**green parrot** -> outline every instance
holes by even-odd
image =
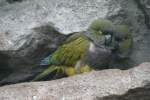
[[[104,69],[109,68],[110,64],[112,64],[112,58],[115,62],[119,59],[123,59],[128,57],[130,50],[131,52],[132,42],[132,35],[129,31],[128,27],[125,25],[114,25],[110,20],[101,18],[98,18],[92,22],[87,30],[87,31],[82,32],[78,32],[70,35],[69,36],[66,41],[51,54],[43,60],[42,59],[41,65],[48,65],[48,68],[47,68],[35,77],[32,81],[35,81],[40,80],[47,76],[56,70],[56,74],[62,73],[68,76],[71,76],[75,74],[78,74],[91,71],[91,70]]]
[[[133,39],[132,34],[129,30],[129,27],[126,25],[117,25],[111,24],[113,23],[109,20],[104,19],[106,20],[104,20],[102,18],[94,20],[92,24],[90,26],[89,30],[92,31],[93,34],[85,34],[92,38],[93,37],[89,35],[99,34],[98,33],[104,34],[103,35],[99,37],[97,36],[95,36],[93,40],[97,42],[96,43],[100,44],[101,42],[102,46],[105,46],[105,48],[107,48],[111,49],[113,55],[115,55],[117,59],[121,59],[128,58],[130,53],[132,49],[133,43]],[[106,43],[103,43],[104,42]]]
[[[105,48],[111,50],[111,61],[109,65],[110,67],[108,68],[113,68],[110,66],[115,66],[115,68],[127,69],[128,64],[129,57],[132,51],[133,42],[133,38],[132,34],[129,30],[129,27],[126,25],[115,25],[109,20],[102,20],[96,19],[90,26],[89,31],[91,31],[96,34],[100,33],[103,34],[101,37],[96,36],[92,39],[97,42],[95,43],[102,44],[101,46],[105,46]],[[92,37],[93,34],[85,34],[89,36],[87,37]],[[89,59],[88,64],[90,61],[92,62],[96,60],[97,59],[93,60],[94,59],[90,60]],[[97,58],[95,57],[96,56],[92,57],[92,54],[89,58]],[[100,24],[100,23],[104,23],[105,24]],[[102,63],[103,62],[102,59],[101,59]],[[122,67],[122,68],[120,67],[121,65]],[[102,27],[100,26],[103,25]],[[103,56],[106,57],[108,56]],[[127,65],[127,66],[123,66],[126,65]],[[106,43],[103,43],[104,42]]]
[[[88,31],[75,33],[70,35],[68,39],[64,42],[62,46],[61,46],[47,58],[47,63],[49,67],[42,72],[33,79],[32,81],[40,80],[45,77],[47,76],[54,71],[61,72],[67,75],[68,76],[73,76],[71,75],[82,73],[91,71],[94,68],[106,68],[109,63],[111,57],[111,53],[110,49],[105,48],[106,41],[109,41],[111,37],[111,34],[107,33],[112,31],[112,22],[106,19],[97,19],[97,21],[93,21],[90,25],[88,29]],[[102,33],[105,32],[104,34]]]
[[[112,52],[112,57],[109,67],[112,68],[127,69],[131,67],[129,63],[130,61],[131,63],[130,58],[130,54],[132,53],[133,39],[132,34],[129,30],[128,26],[126,25],[116,25],[113,34],[114,32],[114,35],[112,39],[111,45],[113,46],[111,47],[115,47],[111,50]]]
[[[121,59],[128,58],[130,53],[131,53],[132,48],[133,44],[133,39],[132,34],[129,30],[128,26],[126,25],[116,25],[114,33],[114,37],[113,41],[114,43],[112,44],[115,44],[115,49],[113,51],[115,52],[113,52],[117,58],[117,59]]]

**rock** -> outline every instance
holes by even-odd
[[[9,56],[8,58],[8,56],[1,53],[0,54],[0,67],[1,65],[0,70],[0,79],[1,79],[7,76],[7,74],[8,76],[10,72],[11,74],[12,70],[11,71],[8,65]]]
[[[21,2],[25,0],[5,0],[9,3]]]
[[[48,24],[47,22],[47,24],[40,26],[34,27],[32,32],[28,35],[24,34],[26,35],[21,36],[20,40],[16,41],[16,44],[13,45],[16,46],[15,50],[8,45],[8,48],[6,45],[4,41],[6,40],[6,42],[9,41],[9,38],[7,34],[5,33],[7,35],[1,34],[0,36],[3,36],[1,37],[0,37],[2,41],[0,45],[2,49],[5,49],[0,51],[0,60],[1,60],[0,64],[2,73],[6,76],[5,74],[6,70],[3,69],[7,69],[7,73],[11,71],[10,75],[6,78],[3,77],[0,79],[4,78],[4,79],[0,81],[0,84],[13,83],[14,83],[25,80],[27,78],[32,76],[33,74],[32,72],[31,74],[31,69],[39,64],[39,63],[43,57],[56,49],[64,40],[67,36],[64,35],[55,30],[55,28],[50,25],[52,24]],[[24,43],[19,47],[18,48],[19,43]],[[20,38],[16,38],[16,40],[18,39]],[[2,48],[2,47],[6,47],[4,48]]]
[[[112,95],[101,98],[96,97],[98,98],[94,100],[137,100],[138,97],[138,100],[149,100],[150,99],[149,94],[150,96],[150,85],[149,84],[147,85],[146,86],[133,89],[129,90],[128,92],[123,95]]]
[[[149,87],[147,87],[150,81],[150,63],[144,63],[140,65],[131,69],[122,71],[122,70],[117,69],[113,69],[98,71],[94,71],[80,75],[72,76],[74,77],[65,78],[57,80],[50,81],[38,82],[24,83],[6,86],[0,87],[0,99],[3,100],[54,100],[59,100],[63,99],[68,100],[104,100],[100,98],[103,98],[110,97],[113,95],[119,95],[125,98],[129,91],[131,94],[129,95],[134,95],[132,99],[125,99],[128,100],[138,100],[135,98],[139,97],[139,89],[142,89],[143,92],[147,94],[141,94],[141,96],[148,96],[143,98],[150,98],[148,94],[149,94],[149,92],[146,92]],[[106,100],[112,100],[111,98],[109,99],[103,99]],[[136,93],[138,95],[132,94],[132,93]],[[150,100],[148,99],[141,99],[144,100]],[[119,99],[117,100],[121,100],[123,99]],[[116,100],[118,99],[113,99]]]
[[[149,46],[150,42],[149,33],[149,27],[147,23],[147,18],[149,18],[149,11],[147,5],[148,0],[137,2],[137,0],[92,0],[94,1],[88,0],[55,0],[0,0],[0,59],[4,59],[2,58],[5,57],[5,61],[0,61],[1,68],[9,71],[10,73],[5,74],[1,75],[6,77],[2,80],[2,83],[8,83],[13,81],[13,83],[17,82],[32,75],[30,72],[31,68],[37,65],[40,60],[46,55],[45,53],[53,51],[53,49],[57,48],[66,37],[66,36],[58,34],[61,33],[67,34],[79,31],[85,31],[93,19],[100,17],[107,18],[111,19],[114,23],[118,24],[119,23],[123,23],[129,25],[134,37],[134,45],[132,54],[128,62],[130,64],[119,65],[121,64],[114,64],[115,67],[119,68],[120,66],[124,67],[131,67],[139,64],[146,61],[150,61],[150,50]],[[42,31],[36,29],[44,26],[44,31]],[[48,30],[46,29],[48,25]]]
[[[65,34],[74,32],[79,31],[85,30],[88,25],[87,25],[93,18],[99,9],[100,9],[104,12],[99,12],[98,16],[99,15],[103,17],[106,15],[108,7],[103,6],[108,2],[102,1],[101,3],[97,0],[94,1],[96,2],[92,2],[89,0],[85,2],[84,2],[69,0],[60,1],[56,0],[22,0],[22,2],[14,2],[20,0],[1,0],[0,5],[4,5],[0,7],[0,52],[1,52],[3,56],[0,57],[1,58],[5,56],[9,58],[5,62],[5,66],[3,62],[1,65],[3,64],[2,69],[6,67],[8,71],[12,71],[8,77],[3,79],[0,83],[1,84],[10,83],[14,83],[25,79],[22,77],[26,77],[33,76],[29,74],[31,69],[38,64],[38,63],[43,56],[46,55],[45,53],[52,51],[53,48],[57,48],[58,45],[63,41],[66,36],[58,34],[59,33],[65,33]],[[35,27],[43,27],[50,28],[45,30],[49,32],[44,33],[43,30],[39,32],[34,30],[34,29],[38,29]],[[92,9],[87,9],[88,7],[93,5]],[[83,10],[89,10],[85,14],[82,12],[86,12]],[[100,8],[99,5],[103,5]],[[49,27],[46,26],[48,25]],[[3,75],[6,76],[8,75]]]
[[[141,9],[144,14],[144,15],[146,18],[145,22],[148,28],[150,27],[150,1],[148,0],[139,0],[137,1],[135,0],[137,3],[139,7],[140,9],[141,7]]]

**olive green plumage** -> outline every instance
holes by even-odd
[[[94,31],[98,31],[96,32],[100,31],[109,30],[113,28],[113,25],[111,21],[107,19],[99,18],[95,20],[90,24],[89,29]]]
[[[123,61],[126,60],[127,57],[128,59],[131,53],[133,44],[133,40],[132,33],[130,31],[128,26],[126,25],[116,25],[114,24],[110,21],[106,19],[99,18],[97,19],[91,23],[88,30],[93,34],[88,35],[90,36],[88,37],[95,37],[91,39],[95,40],[93,41],[95,42],[99,45],[101,45],[105,47],[106,48],[111,50],[112,60],[113,61],[117,62],[121,60]],[[100,38],[98,37],[99,35],[100,37]],[[111,38],[108,38],[109,37]]]
[[[115,44],[115,48],[116,49],[112,50],[112,60],[110,64],[110,68],[116,68],[123,69],[127,69],[131,67],[129,63],[131,62],[130,59],[130,54],[132,53],[133,39],[132,34],[129,30],[129,29],[127,25],[116,25],[116,27],[114,31],[114,43],[112,44]]]
[[[75,33],[70,36],[63,44],[63,45],[58,48],[54,53],[52,53],[49,59],[49,67],[40,74],[36,76],[33,80],[39,80],[51,73],[51,72],[61,70],[61,71],[69,76],[73,74],[86,72],[91,70],[91,66],[87,65],[87,64],[84,59],[88,59],[88,56],[87,58],[89,48],[91,41],[93,44],[97,44],[99,45],[104,44],[105,38],[104,34],[102,33],[104,30],[108,30],[109,27],[112,27],[112,25],[111,21],[104,19],[99,18],[99,19],[92,22],[88,29],[88,32]]]
[[[82,35],[80,34],[79,36],[79,33],[76,33],[67,40],[66,43],[65,43],[60,47],[53,53],[51,58],[50,60],[51,64],[62,65],[71,66],[75,66],[76,62],[84,56],[85,52],[89,46],[89,41]],[[71,37],[71,41],[70,39]]]
[[[111,53],[117,57],[122,58],[127,57],[132,46],[132,36],[127,26],[125,25],[115,25],[110,21],[108,19],[98,18],[91,23],[87,30],[87,31],[79,33],[75,33],[69,36],[69,38],[54,52],[53,52],[49,58],[49,67],[34,78],[33,81],[42,79],[43,78],[48,75],[54,71],[61,72],[69,76],[79,73],[82,73],[91,71],[93,66],[97,66],[101,67],[102,62],[109,63],[108,57],[110,60],[111,56],[110,58]],[[94,45],[94,49],[90,51],[91,44]]]
[[[98,18],[99,19],[95,19],[89,26],[87,30],[87,32],[85,32],[85,35],[91,39],[94,43],[100,46],[104,45],[103,46],[106,44],[106,43],[108,35],[110,35],[110,39],[109,37],[110,40],[112,33],[113,35],[112,31],[113,32],[114,27],[113,23],[109,20],[108,19]]]
[[[113,51],[114,51],[116,52],[111,52],[117,57],[119,57],[119,59],[128,57],[131,51],[133,43],[133,38],[128,26],[126,25],[114,25],[110,20],[101,18],[99,18],[95,20],[90,24],[88,31],[89,30],[91,34],[88,36],[91,37],[98,45],[100,45],[98,44],[103,45],[107,48],[107,47]],[[108,38],[109,37],[111,38]]]
[[[40,74],[33,79],[34,80],[39,80],[51,73],[51,72],[60,70],[60,71],[69,76],[77,73],[80,73],[80,68],[75,68],[77,65],[78,61],[80,61],[84,58],[85,54],[89,47],[89,42],[87,38],[83,35],[80,33],[76,33],[72,35],[64,42],[64,44],[58,48],[55,52],[51,54],[51,56],[49,60],[50,64],[48,68]],[[77,66],[82,67],[86,66],[87,65],[82,62],[80,63],[81,64]]]
[[[115,31],[115,39],[117,42],[117,46],[118,44],[117,50],[116,50],[118,54],[121,58],[125,58],[128,57],[130,52],[132,48],[133,42],[133,38],[131,32],[130,33],[129,29],[127,25],[117,25]]]

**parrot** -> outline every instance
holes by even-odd
[[[125,69],[130,66],[128,64],[129,57],[132,51],[133,43],[133,38],[132,34],[129,29],[128,25],[120,24],[116,24],[118,25],[112,24],[113,23],[109,20],[97,19],[93,21],[93,22],[90,26],[89,30],[96,34],[100,33],[103,34],[100,38],[102,39],[99,39],[98,36],[96,36],[92,39],[98,43],[102,45],[100,46],[106,46],[104,47],[110,50],[111,50],[111,60],[109,64],[109,68],[113,68],[110,66],[115,66],[117,68]],[[87,35],[90,37],[92,37],[93,34],[84,34]],[[91,62],[96,61],[92,59],[92,60],[89,60],[88,64],[91,61]],[[92,54],[90,58],[96,58],[96,56],[92,57]],[[105,24],[100,24],[100,23],[104,23]],[[120,67],[121,65],[122,67],[122,68]],[[104,57],[106,57],[105,55]],[[102,25],[104,26],[101,26]],[[106,43],[103,43],[104,42]],[[102,59],[101,60],[102,62]],[[116,65],[117,64],[119,65]],[[127,66],[124,66],[125,65]]]
[[[113,30],[115,29],[113,24],[110,20],[101,18],[97,18],[99,19],[95,19],[90,25],[88,29],[88,32],[85,34],[86,36],[91,38],[94,42],[99,44],[100,45],[106,46],[107,45],[111,42],[113,35]]]
[[[110,20],[102,18],[97,18],[99,19],[96,19],[91,23],[86,31],[71,33],[61,46],[56,49],[56,51],[55,51],[41,61],[40,65],[43,66],[47,65],[48,67],[40,73],[34,77],[32,81],[36,81],[40,80],[44,78],[53,72],[56,71],[56,75],[60,73],[62,73],[66,75],[66,76],[70,76],[87,72],[89,72],[92,70],[99,70],[109,68],[111,65],[113,61],[118,62],[120,62],[117,60],[129,58],[128,57],[132,47],[132,34],[131,34],[127,25],[114,25]]]
[[[92,33],[98,34],[98,31],[100,31],[99,33],[103,34],[103,35],[99,37],[102,39],[99,39],[98,36],[95,36],[93,40],[95,40],[98,44],[100,40],[100,43],[103,45],[101,46],[105,46],[105,48],[109,47],[109,49],[111,49],[113,55],[117,56],[116,57],[115,59],[124,59],[129,57],[129,55],[131,52],[133,44],[133,37],[131,32],[130,31],[128,26],[126,25],[121,24],[117,25],[111,24],[113,23],[109,20],[97,19],[95,20],[94,20],[92,24],[91,24],[89,29],[91,29],[89,30],[94,32]],[[93,34],[85,34],[89,36],[89,37],[93,37],[89,35],[95,35]],[[97,37],[98,39],[94,39]],[[104,39],[106,40],[103,40]],[[103,43],[104,42],[106,43]]]
[[[43,60],[42,59],[41,65],[48,65],[48,68],[47,68],[35,77],[32,81],[35,81],[40,80],[45,77],[47,76],[54,71],[57,71],[57,73],[61,72],[67,75],[67,76],[71,76],[77,74],[88,72],[95,69],[101,69],[106,68],[109,63],[111,56],[111,52],[110,50],[111,49],[105,48],[106,41],[108,45],[110,43],[107,41],[111,41],[113,27],[112,22],[107,19],[99,18],[92,22],[88,28],[87,31],[80,32],[76,32],[70,35],[66,41],[51,54]]]
[[[111,45],[113,45],[114,48],[110,51],[112,51],[112,57],[109,67],[112,68],[127,69],[131,67],[129,63],[130,61],[130,56],[132,52],[133,42],[133,38],[132,34],[129,30],[129,27],[126,25],[116,25],[114,30],[113,30],[114,35],[112,40]]]
[[[129,57],[129,55],[131,52],[133,44],[133,38],[132,34],[129,30],[129,29],[127,25],[116,25],[114,34],[116,35],[114,35],[115,49],[113,51],[115,52],[112,52],[116,55],[117,59],[124,59]]]

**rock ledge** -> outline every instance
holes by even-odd
[[[112,95],[121,95],[125,94],[128,90],[146,86],[149,83],[150,79],[150,63],[143,63],[143,64],[128,70],[124,70],[113,69],[98,71],[92,71],[91,73],[87,73],[80,75],[72,76],[74,77],[65,78],[57,80],[41,82],[38,82],[24,83],[12,85],[0,87],[0,100],[98,100],[96,99]],[[101,99],[97,99],[99,100],[101,100]],[[109,100],[111,99],[106,99]]]

